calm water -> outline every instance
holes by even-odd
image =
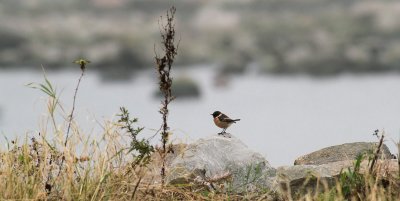
[[[177,100],[171,105],[169,122],[176,142],[189,142],[196,139],[216,134],[220,130],[214,126],[210,114],[215,110],[220,110],[232,117],[243,119],[227,130],[242,140],[251,148],[261,153],[275,166],[292,164],[296,157],[327,146],[356,141],[377,141],[372,134],[375,129],[384,129],[389,137],[387,143],[393,153],[398,152],[390,139],[398,140],[400,131],[400,75],[367,75],[361,76],[347,75],[331,78],[317,79],[304,76],[287,77],[259,76],[251,73],[230,79],[225,87],[215,87],[213,71],[209,68],[200,66],[195,68],[177,70],[175,77],[184,76],[193,78],[201,87],[201,99]],[[142,73],[129,82],[106,83],[102,81],[96,73],[88,71],[83,79],[77,101],[76,113],[77,121],[85,133],[97,135],[101,129],[97,122],[113,119],[121,106],[126,106],[134,117],[138,117],[141,125],[146,127],[145,134],[153,134],[159,127],[161,120],[159,112],[159,101],[153,96],[157,88],[153,73],[149,72]],[[42,92],[23,86],[30,82],[43,82],[41,72],[13,71],[0,71],[0,133],[9,138],[37,133],[46,115],[46,99]],[[70,108],[73,93],[79,72],[48,73],[48,77],[56,86],[61,95],[61,100],[66,108]],[[4,137],[0,137],[1,146],[5,145]]]

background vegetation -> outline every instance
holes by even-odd
[[[211,1],[173,0],[179,12],[177,16],[180,32],[177,37],[186,41],[180,45],[180,57],[176,61],[178,65],[201,63],[219,63],[223,72],[242,73],[250,63],[257,63],[261,72],[286,73],[305,73],[317,75],[329,75],[346,72],[399,71],[400,53],[400,25],[398,20],[400,11],[400,2],[393,0],[374,1],[354,0],[269,0],[231,1],[225,0]],[[66,60],[84,55],[88,59],[95,61],[92,66],[111,76],[123,77],[128,71],[152,67],[154,48],[147,42],[157,40],[159,31],[157,17],[167,7],[171,6],[172,2],[159,0],[109,1],[97,0],[85,1],[73,0],[69,1],[33,0],[28,2],[21,0],[7,0],[0,4],[1,15],[0,30],[0,68],[15,67],[33,67],[42,64],[55,69],[62,68]]]

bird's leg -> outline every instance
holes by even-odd
[[[219,133],[217,134],[222,135],[224,133],[224,129]]]
[[[226,133],[226,129],[228,128],[224,128],[223,131],[223,133]]]

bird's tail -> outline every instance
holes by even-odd
[[[234,119],[233,122],[236,123],[236,121],[240,121],[240,119]]]

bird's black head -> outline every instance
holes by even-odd
[[[222,113],[219,111],[215,111],[215,112],[211,114],[214,118],[220,115]]]

